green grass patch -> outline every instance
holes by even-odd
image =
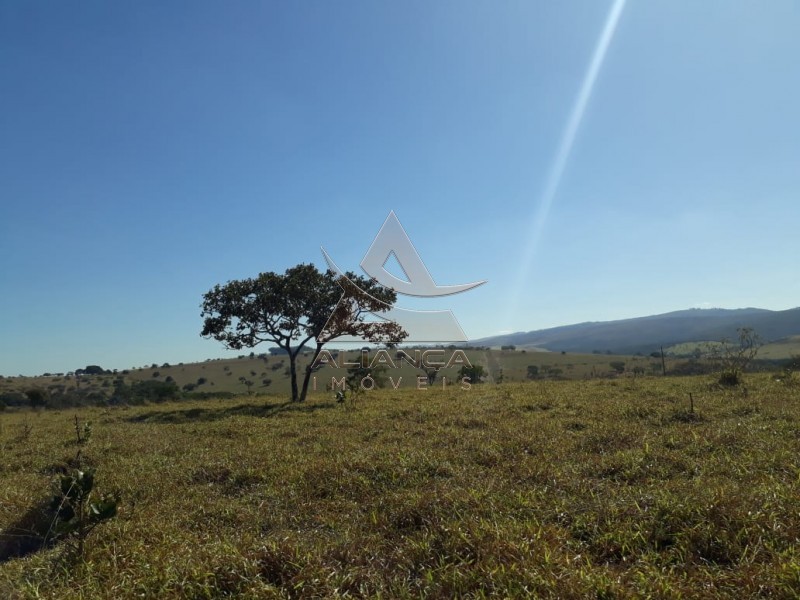
[[[757,375],[747,376],[747,389],[711,389],[709,378],[648,378],[583,381],[550,381],[458,388],[405,389],[368,392],[344,407],[320,392],[302,404],[287,403],[282,396],[255,396],[126,407],[0,412],[0,551],[7,540],[2,533],[35,516],[54,479],[75,451],[72,417],[92,422],[92,436],[83,451],[101,489],[121,492],[120,514],[97,529],[87,543],[85,563],[76,566],[59,544],[0,561],[0,597],[21,598],[277,598],[355,597],[360,598],[544,597],[561,598],[798,597],[800,583],[800,389]],[[689,410],[688,393],[694,395],[694,413]]]

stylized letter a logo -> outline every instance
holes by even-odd
[[[391,211],[361,263],[362,268],[374,281],[403,295],[422,297],[436,297],[464,292],[486,282],[480,281],[461,285],[437,286],[395,214]],[[372,313],[375,318],[398,323],[408,334],[405,342],[466,342],[468,339],[450,310],[436,311],[423,311],[404,309],[394,306],[379,315]],[[408,279],[402,280],[386,270],[386,264],[393,255]],[[337,266],[323,247],[323,254],[330,269],[342,279],[346,279],[349,285],[354,285]],[[323,332],[328,329],[327,324]]]

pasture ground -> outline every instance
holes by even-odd
[[[73,417],[92,422],[92,437],[83,450],[84,462],[95,467],[97,490],[118,490],[123,498],[119,515],[91,533],[84,563],[76,562],[61,544],[0,562],[0,598],[308,598],[331,597],[387,598],[520,597],[581,598],[800,597],[800,383],[757,373],[747,377],[747,389],[716,389],[709,377],[530,382],[428,390],[378,390],[342,405],[319,393],[302,404],[287,403],[277,395],[139,406],[51,411],[0,411],[0,531],[7,532],[50,496],[53,478],[76,453]],[[694,396],[695,414],[689,412],[689,392]]]

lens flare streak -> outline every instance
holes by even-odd
[[[538,208],[533,217],[526,245],[520,261],[520,269],[514,292],[511,296],[512,304],[508,313],[512,324],[516,317],[528,275],[554,200],[560,186],[569,157],[607,52],[612,40],[626,0],[615,0],[610,10],[573,106],[550,170]]]

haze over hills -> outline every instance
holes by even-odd
[[[790,336],[800,334],[800,308],[778,311],[755,308],[738,309],[691,309],[650,316],[604,322],[589,322],[526,332],[520,332],[472,340],[472,343],[488,346],[514,345],[519,347],[538,348],[554,351],[580,352],[609,351],[619,354],[649,353],[663,347],[689,342],[715,341],[736,336],[738,327],[752,327],[765,342],[778,340]]]

